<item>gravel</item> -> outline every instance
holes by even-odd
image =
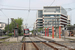
[[[36,43],[37,46],[42,50],[55,50],[50,47],[44,44],[40,43]]]
[[[0,44],[0,50],[21,50],[22,47],[22,43],[4,43]]]

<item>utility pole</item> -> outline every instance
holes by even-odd
[[[55,37],[56,35],[56,14],[55,16]]]
[[[59,29],[59,18],[57,18],[58,26],[58,31]],[[59,30],[58,32],[58,38],[59,36]]]
[[[12,24],[12,37],[14,36],[13,33],[13,29],[14,31],[13,27],[13,23]],[[11,18],[11,22],[13,22],[14,19],[15,18]]]
[[[9,33],[9,17],[8,19],[8,35]]]

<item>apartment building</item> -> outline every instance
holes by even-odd
[[[57,27],[61,26],[63,28],[67,26],[68,18],[67,12],[63,7],[59,6],[45,6],[44,5],[43,10],[38,10],[37,14],[36,27],[37,28],[46,28],[50,27],[51,29],[52,26]],[[70,23],[69,22],[69,24],[70,24]]]
[[[36,25],[37,30],[39,28],[43,28],[43,11],[42,10],[38,10],[37,14]]]
[[[36,29],[36,23],[35,21],[33,29]]]
[[[0,29],[3,30],[5,29],[6,23],[0,22]]]
[[[70,20],[70,16],[68,16],[67,22],[67,26],[68,25],[72,24],[70,23],[71,21]]]

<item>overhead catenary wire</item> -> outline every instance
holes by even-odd
[[[8,18],[8,35],[9,33],[9,19],[2,10],[1,11],[4,15],[4,16]]]
[[[1,10],[1,11],[4,15],[4,16],[8,18],[5,13]]]
[[[29,11],[27,12],[30,12],[30,0],[29,1]]]
[[[31,24],[28,28],[32,27],[34,24]]]
[[[19,8],[27,8],[28,10],[29,7],[25,7],[17,6],[5,5],[0,4],[0,6],[4,7],[2,6],[8,7]],[[42,8],[40,7],[30,7],[32,8]],[[30,5],[30,4],[29,3],[29,5]]]
[[[29,14],[31,12],[28,12],[27,19],[26,20],[26,24],[29,16]]]
[[[36,11],[41,9],[30,9],[18,8],[19,9],[15,8],[1,8],[1,10],[25,10],[30,12],[31,11]],[[63,9],[59,9],[62,10],[66,9],[66,10],[71,8],[65,8]],[[72,10],[75,9],[74,7]]]
[[[0,6],[10,7],[21,8],[29,8],[27,7],[16,6],[4,5],[0,4]]]
[[[55,1],[56,0],[52,0],[54,1],[49,5],[51,6]]]
[[[30,10],[30,0],[29,1],[29,6],[28,15],[26,21],[27,26],[28,25],[27,21],[29,16]]]
[[[75,2],[70,3],[64,4],[62,6],[70,5],[75,3]]]

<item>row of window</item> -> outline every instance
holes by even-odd
[[[59,24],[43,24],[46,25],[61,25]]]
[[[42,15],[45,16],[62,16],[60,15]]]
[[[60,8],[53,8],[49,7],[51,8],[44,8],[44,12],[60,12]]]
[[[39,19],[36,21],[43,21],[43,19]]]
[[[61,19],[59,18],[43,18],[46,19],[53,19],[51,20],[56,19]]]
[[[49,22],[60,22],[59,20],[55,20],[51,21],[53,20],[46,21],[48,20],[45,21],[43,21],[48,23]]]
[[[41,14],[37,16],[39,17],[46,16],[47,17],[51,17],[58,16],[62,16],[60,15],[44,15]]]

